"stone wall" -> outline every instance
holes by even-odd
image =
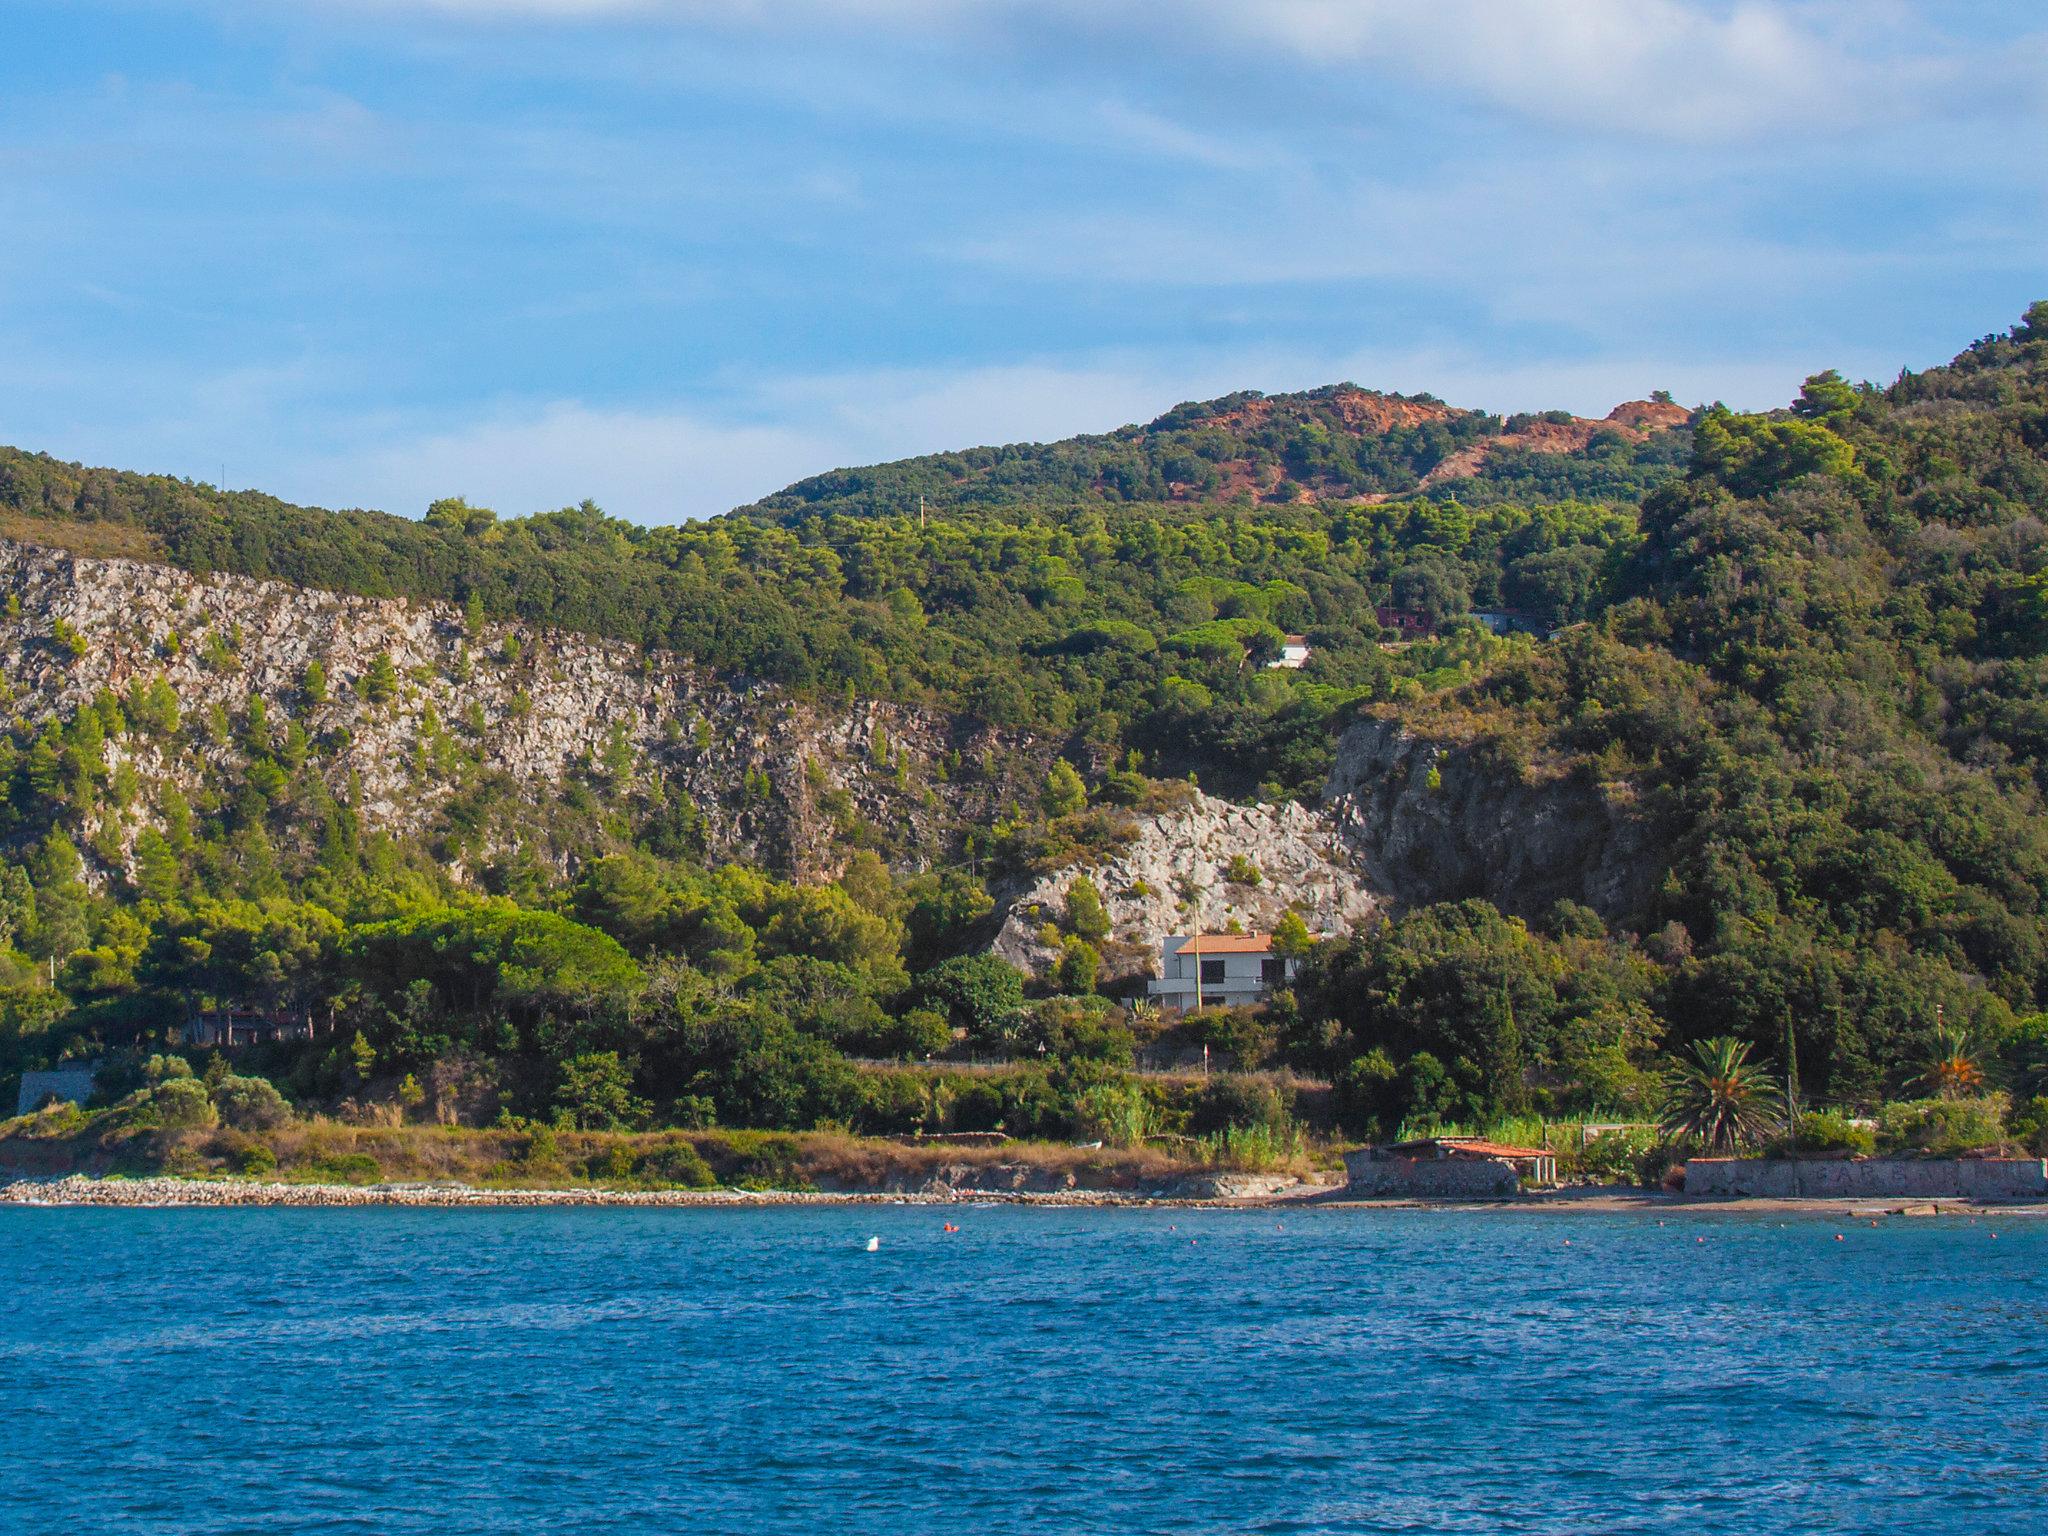
[[[1688,1196],[1744,1196],[1762,1198],[1959,1198],[1997,1200],[2048,1196],[2048,1159],[1933,1159],[1873,1158],[1853,1160],[1791,1159],[1692,1159],[1687,1162],[1685,1190]]]
[[[1421,1159],[1375,1157],[1369,1149],[1345,1155],[1349,1194],[1358,1198],[1457,1199],[1462,1200],[1512,1198],[1520,1193],[1520,1178],[1513,1164],[1501,1159],[1453,1157]]]
[[[52,1098],[82,1105],[92,1092],[96,1076],[95,1069],[90,1067],[74,1067],[43,1071],[29,1071],[22,1074],[15,1113],[25,1115],[41,1107],[45,1101]]]

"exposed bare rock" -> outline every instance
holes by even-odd
[[[713,847],[804,875],[833,868],[836,821],[864,817],[911,851],[938,852],[952,827],[990,820],[1040,775],[1052,750],[942,714],[872,701],[836,706],[794,698],[772,684],[714,673],[671,653],[525,625],[490,623],[468,630],[460,610],[445,604],[371,599],[122,559],[95,559],[0,539],[0,592],[14,600],[0,620],[0,671],[12,713],[33,722],[69,715],[104,690],[165,678],[188,720],[215,710],[234,722],[259,698],[276,724],[293,718],[316,741],[333,745],[320,759],[331,789],[373,829],[411,833],[430,823],[452,792],[451,778],[428,761],[443,738],[538,799],[579,778],[594,778],[615,740],[697,800]],[[125,753],[146,783],[189,775],[158,747],[129,738],[107,747],[112,760]],[[375,703],[361,686],[380,656],[388,656],[400,680],[396,697]],[[307,668],[316,661],[326,674],[325,702],[306,696]],[[83,640],[78,657],[55,640],[61,622]],[[205,748],[215,767],[228,763],[231,747]],[[992,781],[974,771],[984,759],[996,770]]]
[[[1381,901],[1349,853],[1331,816],[1299,804],[1243,806],[1200,794],[1186,806],[1161,815],[1139,818],[1137,837],[1108,862],[1085,869],[1064,870],[1037,880],[1017,897],[997,939],[995,951],[1028,971],[1045,969],[1057,955],[1037,934],[1042,924],[1064,915],[1068,885],[1084,872],[1097,887],[1109,915],[1114,943],[1106,948],[1112,974],[1155,975],[1159,938],[1171,933],[1222,928],[1235,920],[1248,931],[1268,931],[1289,908],[1299,911],[1312,930],[1344,931],[1371,914]],[[1231,881],[1227,875],[1233,860],[1242,858],[1258,876],[1257,884]]]
[[[1660,866],[1650,845],[1650,835],[1624,786],[1604,787],[1576,778],[1526,784],[1473,753],[1419,739],[1391,720],[1371,719],[1355,723],[1343,737],[1325,794],[1325,809],[1373,888],[1401,906],[1481,896],[1507,911],[1533,916],[1564,897],[1613,917],[1644,904]]]
[[[1104,975],[1126,981],[1157,974],[1159,940],[1168,934],[1225,928],[1234,920],[1248,931],[1266,931],[1291,907],[1318,932],[1346,932],[1377,912],[1469,897],[1483,897],[1504,910],[1533,917],[1564,897],[1613,917],[1634,911],[1646,901],[1659,868],[1647,830],[1623,787],[1599,787],[1577,779],[1524,783],[1473,752],[1411,735],[1393,720],[1369,719],[1354,724],[1342,738],[1321,805],[1239,806],[1203,795],[1181,810],[1137,820],[1137,837],[1113,859],[1043,877],[1018,894],[995,943],[996,952],[1028,971],[1044,972],[1058,956],[1039,931],[1064,917],[1070,882],[1083,874],[1096,885],[1112,922]],[[1258,869],[1259,884],[1230,883],[1225,870],[1240,854]]]

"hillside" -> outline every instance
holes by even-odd
[[[565,1116],[572,1123],[1013,1130],[1111,1138],[1290,1123],[1281,1100],[1162,1098],[1126,1072],[1134,1051],[1214,1047],[1243,1067],[1285,1067],[1334,1082],[1329,1112],[1356,1134],[1535,1110],[1641,1116],[1655,1108],[1669,1049],[1731,1030],[1774,1058],[1792,1041],[1807,1094],[1849,1108],[1920,1093],[1943,1050],[2028,1127],[2048,1059],[2048,305],[2016,327],[1882,389],[1817,373],[1787,410],[1754,416],[1643,403],[1608,422],[1492,418],[1349,388],[1212,402],[1095,439],[938,457],[816,479],[709,523],[645,530],[585,506],[511,520],[451,499],[420,521],[300,508],[255,495],[0,454],[0,662],[13,723],[1,747],[0,1072],[101,1053],[140,1084],[190,1007],[252,1006],[318,1017],[323,1034],[266,1062],[298,1103],[368,1112]],[[1121,1008],[1165,928],[1284,924],[1290,910],[1328,931],[1295,990],[1258,1019],[1163,1021]],[[852,1057],[1011,1056],[983,1087],[855,1066]],[[1283,631],[1307,637],[1304,668],[1271,669]]]
[[[923,504],[948,510],[991,509],[1060,501],[1119,503],[1257,503],[1376,502],[1417,492],[1483,506],[1538,487],[1552,500],[1631,501],[1675,476],[1684,461],[1688,412],[1667,400],[1628,402],[1598,421],[1556,412],[1506,418],[1450,407],[1431,396],[1386,395],[1343,384],[1303,393],[1270,396],[1249,392],[1179,406],[1149,423],[1050,444],[1023,444],[936,455],[810,477],[741,511],[786,520],[827,513],[906,516]]]

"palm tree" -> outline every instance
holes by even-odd
[[[1697,1139],[1710,1152],[1732,1152],[1745,1145],[1759,1142],[1783,1124],[1783,1100],[1776,1085],[1761,1067],[1749,1062],[1750,1044],[1725,1036],[1695,1041],[1690,1059],[1677,1059],[1667,1073],[1667,1106],[1659,1130],[1672,1139]]]
[[[1931,1053],[1924,1065],[1919,1082],[1932,1097],[1943,1099],[1960,1099],[1979,1096],[1986,1088],[1986,1078],[1966,1031],[1943,1025],[1936,1028]]]

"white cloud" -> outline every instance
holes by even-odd
[[[1933,110],[1973,110],[1998,93],[2019,95],[2037,113],[2040,91],[2024,84],[2042,46],[2039,28],[2003,47],[1954,42],[1941,32],[1942,9],[1891,0],[870,0],[423,0],[427,8],[468,21],[631,22],[796,38],[889,36],[921,46],[947,42],[1028,46],[1040,67],[1073,65],[1099,43],[1116,58],[1191,57],[1237,70],[1256,56],[1331,77],[1423,82],[1513,114],[1606,132],[1712,143],[1789,131],[1836,133],[1876,120],[1896,121]],[[327,0],[342,9],[389,10],[396,0]]]

